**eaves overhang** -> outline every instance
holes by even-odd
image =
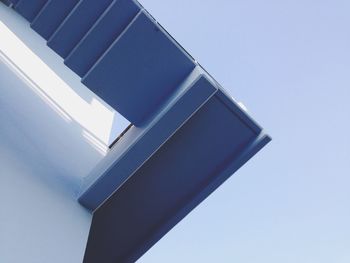
[[[86,206],[95,205],[101,194],[111,194],[95,209],[85,257],[85,262],[96,262],[99,258],[106,262],[134,262],[202,201],[270,141],[270,137],[265,134],[245,113],[220,90],[217,90],[187,119],[165,141],[159,142],[163,132],[161,128],[141,143],[141,147],[135,151],[130,151],[124,156],[130,160],[125,166],[119,166],[118,162],[112,165],[104,175],[85,191],[79,200]],[[140,166],[131,164],[133,159],[138,159],[142,151],[150,149],[151,154],[147,154],[145,159]],[[133,171],[125,173],[125,180],[118,176],[123,174],[123,168],[133,169]],[[152,151],[152,144],[158,140],[157,145],[161,144],[156,150]]]

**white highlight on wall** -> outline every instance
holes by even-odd
[[[127,127],[128,123],[125,119],[99,98],[81,83],[79,77],[63,64],[63,60],[48,47],[46,46],[45,41],[31,29],[29,23],[20,18],[12,9],[5,10],[1,9],[0,34],[1,38],[0,45],[0,50],[4,60],[4,56],[8,62],[14,66],[13,68],[20,77],[30,84],[30,87],[36,92],[67,121],[75,121],[83,128],[84,134],[88,133],[91,136],[86,136],[87,141],[93,137],[92,144],[96,145],[101,152],[105,153],[110,143]]]
[[[27,139],[45,162],[52,168],[50,173],[40,175],[43,181],[49,181],[60,185],[77,195],[83,180],[108,152],[108,146],[130,123],[81,83],[79,77],[64,64],[62,59],[47,46],[45,40],[31,29],[29,23],[12,9],[0,4],[0,110],[17,128]],[[37,157],[33,158],[32,163],[38,162]],[[21,144],[12,146],[21,149]],[[0,128],[0,137],[4,129]],[[46,180],[50,177],[56,180]]]

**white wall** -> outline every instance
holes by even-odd
[[[47,155],[53,147],[49,145],[47,149],[38,144],[41,138],[44,145],[50,144],[48,134],[52,131],[44,126],[51,125],[58,129],[65,123],[54,118],[56,113],[52,110],[23,83],[5,64],[1,63],[0,68],[0,200],[1,204],[0,215],[0,262],[13,263],[26,262],[30,263],[53,262],[81,262],[83,256],[91,220],[91,215],[75,201],[74,193],[77,186],[76,178],[72,178],[62,173],[63,171],[57,168],[57,164],[51,160],[52,156]],[[18,102],[30,102],[33,104],[11,104],[9,98],[14,94],[18,95]],[[70,134],[63,129],[62,138]],[[69,151],[65,154],[70,155]],[[54,143],[62,143],[58,141]]]
[[[0,221],[0,262],[14,263],[23,262],[33,263],[48,262],[81,262],[84,251],[91,220],[91,215],[81,207],[67,194],[61,188],[56,186],[55,170],[43,157],[42,153],[35,148],[30,141],[7,116],[5,112],[1,109],[0,115],[1,127],[0,152],[0,198],[1,202]],[[46,177],[46,175],[52,176],[52,178]]]
[[[108,143],[127,126],[127,122],[110,107],[80,83],[79,78],[64,65],[62,59],[47,47],[44,40],[31,29],[26,21],[11,9],[0,3],[0,206],[0,262],[9,263],[30,262],[37,263],[71,263],[81,262],[83,257],[91,221],[91,214],[78,204],[76,200],[82,182],[87,175],[106,154],[108,150]]]
[[[4,86],[0,87],[2,103],[6,104],[18,124],[22,126],[26,133],[56,167],[71,180],[79,180],[86,176],[93,167],[107,154],[108,146],[129,124],[126,120],[80,82],[80,78],[63,64],[63,60],[46,45],[46,41],[31,29],[29,23],[12,9],[0,4],[0,57],[28,86],[23,88],[18,85],[10,88]]]

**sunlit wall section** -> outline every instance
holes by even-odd
[[[73,181],[78,186],[81,179],[88,174],[93,167],[106,155],[110,144],[129,124],[126,120],[80,82],[80,78],[64,65],[61,58],[46,46],[45,40],[31,30],[27,22],[10,8],[0,4],[0,52],[1,62],[5,65],[8,71],[22,83],[17,85],[5,83],[3,78],[0,84],[1,102],[17,124],[44,155],[63,176]]]

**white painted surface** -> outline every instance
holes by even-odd
[[[0,99],[3,107],[7,109],[13,120],[45,156],[45,157],[63,177],[73,185],[74,191],[78,193],[80,183],[107,153],[109,144],[126,128],[128,122],[119,114],[81,83],[79,77],[63,64],[63,60],[47,46],[44,40],[30,28],[29,23],[10,8],[0,4],[0,59],[13,73],[13,77],[5,78],[9,73],[3,69],[1,73]],[[20,78],[21,82],[16,81]]]
[[[58,263],[65,262],[69,263],[82,262],[92,216],[76,202],[74,194],[77,190],[79,179],[71,176],[62,169],[58,169],[59,164],[53,158],[58,149],[54,144],[61,145],[62,154],[71,158],[73,164],[80,156],[73,156],[69,145],[65,144],[64,140],[74,138],[74,128],[70,133],[67,128],[68,124],[63,120],[57,117],[57,113],[50,108],[4,64],[0,62],[0,200],[1,204],[0,217],[0,262],[13,263],[25,262],[30,263],[39,263],[43,262]],[[68,152],[62,151],[65,146]],[[87,143],[85,149],[89,150]],[[84,145],[78,145],[80,148]]]
[[[22,262],[31,263],[59,263],[63,262],[70,263],[82,262],[92,216],[73,199],[59,181],[60,176],[40,151],[17,125],[11,119],[6,110],[0,108],[1,133],[0,138],[0,200],[1,204],[0,217],[0,262],[9,263],[18,263]]]
[[[37,91],[44,95],[44,99],[53,107],[69,122],[73,122],[80,126],[84,132],[84,136],[102,152],[106,153],[106,147],[128,126],[128,122],[121,115],[117,113],[107,104],[82,84],[78,75],[76,74],[63,64],[63,59],[48,47],[46,45],[46,41],[31,29],[29,23],[23,18],[10,8],[0,5],[0,49],[32,84]]]
[[[25,263],[71,263],[82,262],[91,220],[91,214],[78,204],[76,200],[82,181],[107,153],[107,146],[129,123],[82,84],[77,76],[64,65],[62,59],[47,47],[44,40],[31,29],[26,21],[11,9],[0,4],[0,206],[0,263]]]

